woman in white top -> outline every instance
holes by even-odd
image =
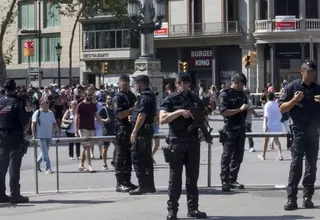
[[[267,98],[268,102],[265,104],[264,109],[264,119],[263,126],[264,132],[282,132],[282,125],[281,121],[282,115],[279,108],[278,104],[275,100],[275,97],[276,98],[274,93],[268,93]],[[269,139],[269,137],[266,137],[264,141],[263,151],[261,155],[258,155],[258,159],[265,160],[265,155],[267,150]],[[274,142],[278,147],[278,155],[277,160],[281,161],[282,160],[283,160],[281,149],[281,145],[278,137],[274,137]]]

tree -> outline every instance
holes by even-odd
[[[126,9],[127,4],[127,0],[79,0],[71,1],[73,0],[63,1],[67,4],[60,5],[61,0],[51,0],[52,6],[59,7],[61,15],[73,18],[75,18],[72,30],[71,35],[69,46],[69,85],[72,81],[72,46],[73,48],[74,37],[78,21],[82,17],[86,18],[93,17],[98,15],[105,14],[116,16],[118,21],[124,23],[128,22],[125,16],[127,12]]]
[[[12,57],[11,53],[13,49],[15,44],[15,40],[10,43],[8,49],[4,52],[3,44],[5,37],[6,32],[7,34],[8,28],[14,21],[15,16],[17,11],[17,0],[12,0],[8,2],[7,1],[7,5],[1,5],[2,8],[0,10],[2,15],[3,14],[4,15],[1,20],[0,33],[0,84],[2,85],[4,81],[6,78],[6,65],[10,63],[12,58]]]

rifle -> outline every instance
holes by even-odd
[[[211,135],[212,130],[213,130],[210,126],[208,121],[206,120],[205,115],[198,106],[194,106],[188,111],[190,111],[194,118],[193,125],[195,127],[201,129],[201,130],[203,133],[205,139],[207,143],[212,143],[213,138]]]

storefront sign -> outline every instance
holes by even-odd
[[[96,58],[94,59],[99,58],[105,58],[109,57],[109,53],[83,53],[83,58],[89,59],[90,58]]]
[[[154,37],[157,38],[163,38],[168,37],[168,22],[163,22],[160,30],[155,30],[154,33]]]
[[[220,84],[229,84],[231,81],[232,76],[237,73],[235,72],[237,71],[231,70],[224,70],[220,71]]]
[[[296,17],[294,16],[277,16],[275,17],[276,23],[276,31],[292,31],[296,30]]]
[[[189,54],[189,58],[188,61],[189,67],[198,68],[212,67],[212,50],[210,49],[196,49],[194,50],[190,50]]]

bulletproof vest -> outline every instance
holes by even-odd
[[[122,106],[124,106],[124,110],[131,109],[129,108],[133,107],[135,99],[134,101],[133,101],[129,99],[129,96],[130,90],[128,94],[126,94],[122,92],[118,92],[113,96],[117,96],[121,98],[119,99],[124,102],[121,103]],[[117,117],[115,117],[115,123],[121,125],[130,125],[129,120],[128,122],[128,117],[126,118],[120,119]],[[119,103],[118,104],[119,106]]]
[[[15,119],[17,119],[17,112],[15,112],[14,105],[16,104],[17,100],[13,97],[4,97],[0,98],[0,129],[20,129],[20,126],[19,128],[15,127],[19,125],[19,123],[17,123]]]
[[[244,92],[239,92],[232,89],[227,89],[224,91],[227,95],[228,105],[230,109],[236,109],[240,108],[243,104],[247,104],[248,103],[248,99]],[[228,116],[224,118],[225,123],[228,123],[233,125],[237,125],[245,122],[246,116],[247,115],[246,111],[242,111],[232,116]]]
[[[187,137],[191,135],[195,135],[197,134],[197,130],[191,131],[191,133],[186,132],[186,129],[193,123],[193,119],[189,118],[188,119],[184,118],[181,115],[170,123],[169,124],[169,131],[170,135],[178,137]],[[188,110],[195,106],[194,100],[192,96],[192,93],[188,93],[188,95],[184,97],[181,93],[177,93],[173,95],[171,99],[173,103],[173,112],[182,109]]]
[[[144,96],[148,96],[152,98],[153,102],[152,101],[152,106],[151,108],[153,111],[147,114],[145,121],[145,124],[153,124],[155,116],[156,116],[157,112],[156,96],[154,94],[151,90],[146,90],[142,92],[141,92],[136,104],[132,112],[132,122],[136,122],[137,117],[139,113],[138,110],[139,112],[141,97]]]

